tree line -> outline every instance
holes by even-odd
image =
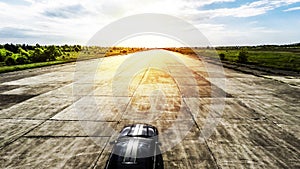
[[[253,50],[282,50],[286,49],[290,50],[291,48],[298,49],[300,48],[300,43],[295,43],[291,44],[277,45],[265,45],[249,46],[219,46],[214,48],[217,50],[237,50],[241,49],[246,48]]]
[[[60,46],[54,45],[42,46],[38,44],[34,45],[16,44],[3,44],[5,45],[0,45],[0,62],[2,62],[2,65],[10,66],[11,65],[16,65],[32,63],[43,62],[54,61],[58,59],[59,58],[65,58],[65,56],[69,55],[70,52],[77,52],[81,51],[82,47],[79,45],[66,45]]]

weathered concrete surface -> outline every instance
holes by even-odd
[[[208,64],[196,58],[159,50],[154,50],[131,55],[110,57],[103,59],[84,61],[80,62],[82,67],[76,67],[74,63],[4,74],[0,74],[0,168],[103,168],[112,147],[107,143],[117,138],[117,133],[123,126],[131,123],[146,122],[154,125],[159,129],[165,168],[169,169],[186,168],[300,168],[300,100],[300,94],[299,77],[281,77],[276,75],[256,76],[229,69],[224,69],[225,79],[221,73],[207,67],[214,68],[215,64]],[[207,124],[211,129],[211,136],[202,140]],[[170,59],[169,55],[173,55],[188,67],[185,67],[174,59]],[[223,79],[225,83],[215,83],[219,79]],[[224,108],[224,112],[219,112],[220,108]],[[218,125],[214,127],[216,121]]]

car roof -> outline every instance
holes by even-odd
[[[133,124],[131,125],[125,126],[120,133],[120,136],[135,136],[146,137],[150,137],[157,136],[158,135],[158,131],[156,127],[153,126],[148,124]]]
[[[140,157],[153,156],[154,147],[153,144],[153,139],[136,137],[124,137],[120,139],[116,143],[114,148],[113,153],[123,157],[127,159],[122,159],[125,161],[129,161],[127,160],[138,158]]]

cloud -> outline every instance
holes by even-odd
[[[295,7],[291,8],[284,10],[284,12],[294,11],[299,10],[300,10],[300,7]]]
[[[175,16],[185,20],[195,25],[200,29],[206,31],[209,36],[214,38],[216,32],[220,33],[218,39],[224,37],[224,32],[231,28],[227,26],[233,23],[230,21],[216,21],[222,17],[234,17],[235,22],[239,19],[262,15],[272,10],[282,7],[288,7],[288,5],[300,2],[300,0],[250,0],[246,1],[226,0],[207,0],[203,1],[197,0],[132,0],[124,1],[112,0],[108,1],[100,0],[63,0],[22,0],[27,3],[17,4],[0,1],[0,16],[1,24],[0,26],[1,36],[7,38],[18,38],[21,43],[22,39],[39,37],[39,39],[46,42],[52,36],[51,43],[58,39],[57,43],[85,43],[93,34],[106,25],[123,17],[143,13],[160,13]],[[259,32],[264,33],[272,32],[274,29],[265,28],[264,25],[255,24],[247,27],[253,29],[251,33]],[[241,25],[237,25],[236,31],[232,31],[230,35],[241,35],[246,32]],[[234,6],[226,8],[222,7],[211,9],[209,5],[214,4],[220,4],[215,7],[225,4],[230,5],[236,2]],[[284,11],[289,11],[298,10],[298,8],[290,8]]]
[[[284,6],[292,4],[298,2],[300,2],[300,0],[260,0],[258,1],[253,1],[255,2],[245,4],[235,8],[221,8],[209,10],[200,10],[199,13],[205,15],[213,17],[211,18],[218,17],[224,17],[228,16],[235,17],[249,17],[261,15],[266,13],[271,10],[273,10],[282,6]]]
[[[23,43],[34,44],[38,43],[43,44],[64,44],[67,42],[71,44],[76,44],[80,43],[80,39],[76,39],[77,38],[75,37],[71,37],[63,35],[57,35],[53,34],[49,35],[50,34],[42,31],[30,29],[26,29],[10,27],[3,27],[5,28],[0,28],[0,43]]]
[[[5,28],[0,28],[0,38],[31,38],[35,36],[30,33],[34,31],[35,30],[28,29],[24,29],[9,27],[3,27]]]
[[[239,27],[233,26],[229,24],[228,25],[222,24],[204,24],[196,25],[199,30],[207,37],[208,37],[211,44],[211,45],[215,46],[230,45],[249,45],[265,43],[269,43],[273,42],[269,39],[274,39],[274,35],[275,33],[277,38],[278,37],[283,33],[279,30],[278,30],[261,26],[260,26],[255,22],[251,22],[249,23],[242,23],[240,24],[244,26]]]
[[[88,13],[88,11],[80,4],[76,4],[78,5],[74,5],[62,7],[49,9],[46,9],[42,14],[48,17],[62,18],[66,18],[77,17],[79,15],[84,15]]]

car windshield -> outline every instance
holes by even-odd
[[[154,129],[150,127],[145,126],[141,128],[136,127],[138,126],[133,126],[131,127],[126,127],[121,131],[120,136],[121,137],[125,136],[134,137],[146,137],[146,138],[155,136],[156,135]]]

